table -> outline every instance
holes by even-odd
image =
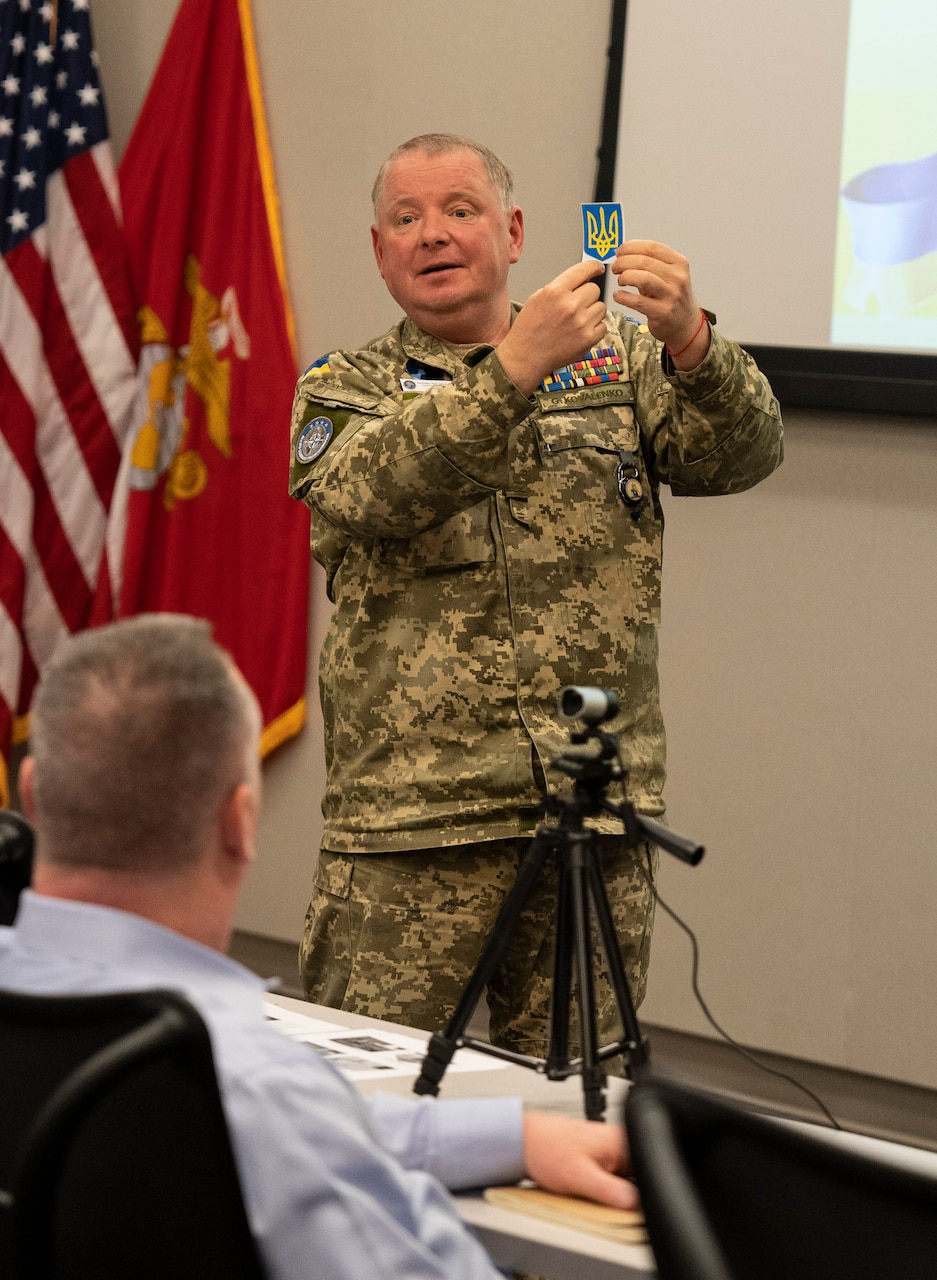
[[[501,1268],[540,1275],[555,1280],[653,1280],[656,1267],[649,1247],[619,1244],[572,1228],[551,1224],[531,1216],[488,1204],[480,1195],[461,1193],[454,1197],[459,1214]],[[462,1073],[448,1070],[440,1084],[441,1097],[521,1096],[532,1108],[578,1116],[583,1114],[581,1081],[577,1076],[564,1081],[549,1081],[541,1073],[503,1062],[497,1070]],[[268,999],[294,1013],[354,1028],[401,1032],[426,1043],[428,1033],[270,993]],[[375,1081],[355,1081],[363,1094],[379,1091],[411,1095],[415,1078],[394,1077]],[[626,1085],[623,1080],[609,1080],[607,1115],[612,1123],[619,1122]]]
[[[557,1280],[654,1280],[656,1273],[652,1252],[647,1247],[620,1245],[572,1228],[557,1226],[530,1216],[488,1204],[480,1195],[459,1194],[454,1197],[460,1215],[501,1268],[537,1274]],[[580,1116],[583,1112],[581,1080],[577,1077],[561,1082],[549,1081],[542,1074],[500,1061],[496,1070],[462,1073],[449,1068],[441,1081],[441,1095],[451,1097],[521,1095],[527,1105],[542,1110]],[[937,1179],[937,1153],[859,1134],[839,1131],[805,1121],[777,1119],[777,1123],[808,1131],[815,1137]],[[300,1016],[352,1028],[369,1029],[386,1037],[392,1031],[426,1043],[427,1033],[276,995],[268,997],[275,1003]],[[414,1076],[354,1082],[365,1095],[377,1091],[411,1094]],[[609,1080],[607,1115],[613,1123],[620,1117],[627,1084],[622,1080]]]

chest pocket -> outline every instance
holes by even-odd
[[[633,622],[659,622],[660,525],[655,495],[648,476],[631,402],[584,408],[574,404],[542,414],[536,425],[542,472],[531,489],[531,525],[550,546],[557,561],[564,560],[572,583],[586,584],[589,597],[618,601],[622,616]],[[640,501],[630,504],[624,501],[619,490],[619,468],[623,461],[640,488]]]
[[[634,414],[634,390],[631,381],[622,381],[549,393],[541,391],[536,394],[539,406],[538,426],[542,452],[547,453],[586,447],[607,451],[608,447],[637,449],[639,440]]]
[[[561,500],[594,503],[601,508],[610,503],[613,511],[623,507],[617,488],[618,466],[626,458],[634,463],[646,494],[647,478],[641,453],[639,432],[631,403],[623,403],[583,412],[577,405],[543,414],[537,421],[538,449],[546,483],[558,486],[556,494]]]
[[[382,563],[417,576],[489,564],[496,559],[495,542],[491,526],[491,502],[487,498],[470,508],[457,513],[441,524],[406,539],[381,539],[377,545],[376,551],[377,559]]]

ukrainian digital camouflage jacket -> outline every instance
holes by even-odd
[[[659,345],[644,328],[610,312],[608,380],[563,388],[526,397],[508,379],[492,347],[451,348],[405,319],[361,351],[334,353],[314,364],[299,380],[293,414],[290,492],[310,507],[312,552],[327,572],[329,596],[336,606],[320,659],[320,680],[328,774],[323,845],[337,851],[391,851],[497,838],[530,831],[544,780],[560,790],[571,784],[549,769],[551,759],[569,747],[569,726],[557,718],[557,694],[568,684],[599,686],[619,693],[622,712],[607,728],[618,734],[629,777],[627,797],[647,815],[661,815],[666,753],[657,678],[662,522],[659,485],[683,496],[744,491],[772,472],[782,459],[782,427],[770,387],[745,352],[713,330],[711,350],[699,369],[668,378]],[[598,819],[597,829],[621,829],[616,819]]]

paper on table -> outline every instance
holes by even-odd
[[[389,1030],[365,1028],[357,1029],[295,1013],[272,1002],[265,1002],[265,1012],[268,1019],[277,1029],[292,1039],[305,1043],[353,1080],[418,1076],[426,1051],[425,1041]],[[506,1068],[506,1062],[472,1050],[459,1049],[446,1069],[450,1072],[464,1072]]]

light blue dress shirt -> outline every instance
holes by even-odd
[[[148,920],[109,908],[43,897],[26,892],[13,928],[0,928],[0,988],[40,994],[79,994],[161,987],[177,990],[192,1002],[207,1024],[249,1217],[270,1276],[283,1280],[448,1277],[498,1277],[492,1262],[460,1221],[442,1182],[452,1189],[517,1181],[524,1173],[520,1099],[451,1101],[383,1096],[366,1102],[342,1076],[307,1045],[292,1041],[263,1021],[264,983],[232,960]]]

